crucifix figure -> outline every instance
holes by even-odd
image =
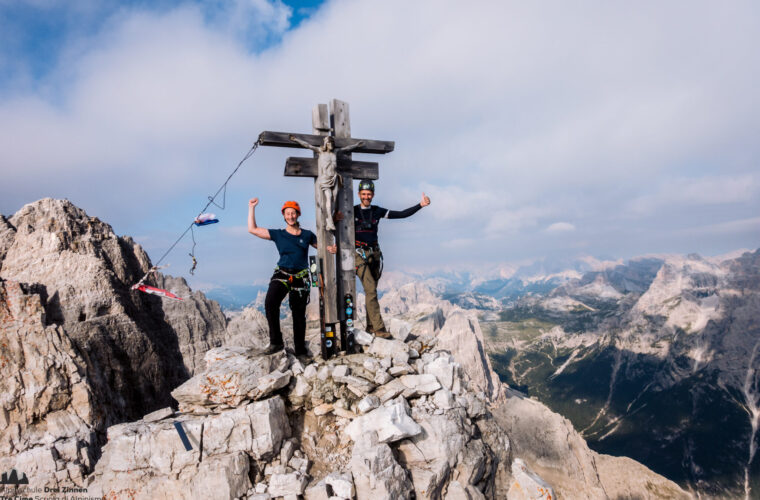
[[[349,296],[353,302],[356,294],[354,217],[353,212],[353,179],[378,179],[378,163],[351,160],[351,153],[385,154],[394,151],[394,142],[351,138],[348,103],[335,99],[331,101],[329,113],[327,103],[314,106],[312,113],[313,134],[305,134],[265,131],[259,135],[259,145],[293,148],[306,148],[314,153],[314,158],[298,157],[287,158],[285,166],[285,176],[314,177],[318,255],[324,281],[324,312],[321,323],[334,328],[339,321],[341,328],[341,349],[346,349],[345,334],[352,324],[346,300]],[[332,243],[334,233],[338,250],[335,256],[327,252],[327,246]],[[343,220],[333,220],[334,207],[344,215]]]
[[[313,151],[317,154],[317,164],[318,168],[317,183],[322,194],[321,199],[318,199],[317,208],[324,218],[326,230],[335,231],[335,227],[332,215],[335,200],[342,183],[341,177],[337,170],[337,154],[346,154],[364,145],[364,140],[335,150],[333,136],[325,136],[322,146],[316,147],[290,134],[289,139],[299,144],[303,147]]]

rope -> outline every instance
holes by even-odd
[[[145,280],[150,274],[159,270],[160,269],[165,268],[170,266],[168,265],[164,265],[166,266],[152,266],[141,279],[141,280],[132,287],[134,289],[141,285],[143,285]]]
[[[211,204],[213,204],[224,210],[226,203],[226,192],[227,184],[246,160],[251,157],[258,147],[260,139],[257,140],[248,152],[228,177],[222,185],[212,197],[208,197],[208,202],[199,213],[198,217],[205,212]],[[215,203],[215,198],[223,191],[223,200],[221,206]]]
[[[213,196],[208,196],[208,202],[200,211],[197,217],[204,213],[212,203],[223,210],[226,205],[226,195],[227,185],[231,179],[240,168],[246,160],[250,158],[257,149],[260,143],[260,138],[258,138],[251,148],[238,164],[222,185]],[[197,262],[194,255],[195,245],[196,245],[193,230],[194,223],[191,223],[181,234],[169,248],[145,274],[137,284],[142,284],[151,273],[159,269],[159,265],[175,247],[186,235],[190,231],[193,237],[193,246],[190,255],[193,259],[193,267],[190,274],[193,274]],[[222,205],[217,204],[215,200],[220,194],[222,192]]]
[[[192,259],[192,266],[189,272],[192,275],[194,275],[195,270],[197,266],[197,260],[194,254],[194,253],[196,246],[196,241],[194,235],[194,230],[192,225],[190,226],[191,230],[191,235],[193,243],[192,248],[189,254],[189,255]]]

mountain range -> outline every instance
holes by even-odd
[[[701,496],[712,498],[760,498],[760,459],[757,454],[760,401],[760,250],[728,258],[703,258],[697,255],[644,257],[572,279],[545,294],[525,296],[498,311],[498,318],[482,322],[495,368],[503,380],[570,419],[595,451],[632,457]]]

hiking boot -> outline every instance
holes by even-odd
[[[385,330],[378,330],[373,332],[376,337],[384,339],[392,339],[393,337],[390,333]]]
[[[262,352],[262,354],[269,355],[274,354],[284,349],[284,345],[282,344],[270,344],[268,348]]]

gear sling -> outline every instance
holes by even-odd
[[[382,274],[383,268],[383,257],[379,247],[373,247],[357,241],[356,253],[361,257],[362,261],[356,268],[357,275],[363,280],[364,274],[368,269],[375,282],[379,280]]]

